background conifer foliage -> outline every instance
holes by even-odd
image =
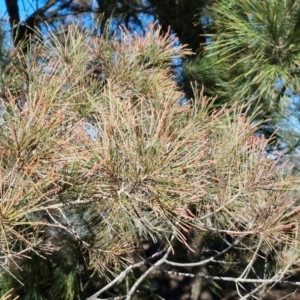
[[[144,36],[135,35],[123,28],[118,36],[110,37],[107,29],[100,37],[91,37],[87,32],[71,25],[62,39],[50,33],[47,39],[36,33],[35,41],[25,54],[16,47],[8,56],[2,68],[0,85],[1,97],[0,154],[0,264],[1,268],[0,291],[4,299],[88,299],[112,298],[117,299],[160,299],[172,293],[143,280],[165,270],[186,272],[186,276],[204,277],[200,282],[204,289],[210,281],[210,289],[220,298],[222,282],[232,282],[238,296],[262,298],[271,285],[279,281],[286,281],[299,264],[299,205],[298,201],[299,178],[267,158],[265,151],[268,140],[254,135],[258,127],[251,125],[254,115],[247,116],[247,107],[234,105],[217,110],[213,108],[214,99],[206,98],[198,88],[194,86],[194,98],[186,105],[179,105],[183,95],[175,82],[170,63],[174,57],[184,57],[191,54],[187,47],[174,45],[174,36],[161,32],[161,28],[155,24],[150,26]],[[152,253],[147,253],[144,246],[146,242],[155,244]]]

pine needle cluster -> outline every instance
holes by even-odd
[[[0,238],[1,292],[6,293],[13,285],[15,295],[20,295],[22,299],[80,299],[96,286],[91,287],[91,277],[103,284],[103,278],[110,280],[122,269],[133,263],[131,253],[140,253],[142,243],[149,240],[168,247],[176,240],[191,250],[202,249],[208,233],[235,240],[243,260],[241,276],[249,273],[251,261],[270,252],[276,252],[275,270],[264,275],[282,274],[299,263],[299,227],[298,178],[286,173],[265,155],[264,150],[268,140],[254,136],[257,128],[251,125],[251,118],[245,116],[245,107],[224,107],[218,111],[213,109],[213,99],[207,99],[195,86],[195,98],[186,106],[179,105],[183,95],[176,84],[171,66],[172,58],[189,56],[190,52],[185,46],[174,46],[174,37],[161,33],[158,25],[152,25],[144,36],[138,36],[123,29],[112,39],[106,31],[99,37],[92,37],[75,26],[70,26],[62,42],[53,34],[47,39],[38,36],[26,56],[15,48],[2,66],[0,86],[1,108],[0,146]],[[192,248],[187,238],[193,230],[197,231]]]

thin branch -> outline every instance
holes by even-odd
[[[154,269],[163,264],[166,260],[168,256],[173,248],[172,245],[170,245],[167,250],[164,256],[149,268],[134,284],[130,290],[126,297],[126,300],[131,300],[132,297],[137,288],[141,283]],[[173,235],[170,242],[171,243],[175,236],[176,235]]]
[[[256,259],[257,259],[258,253],[260,251],[263,240],[262,236],[259,241],[259,244],[258,244],[256,249],[254,253],[252,258],[244,270],[240,277],[241,278],[245,277],[245,279],[248,275]]]
[[[189,273],[178,272],[165,270],[160,268],[157,268],[157,266],[153,265],[151,265],[155,267],[162,272],[177,276],[181,276],[195,278],[201,278],[214,280],[219,281],[226,281],[238,283],[256,283],[275,284],[279,283],[283,284],[287,284],[295,286],[300,286],[300,282],[296,282],[288,281],[277,279],[256,279],[242,278],[226,277],[216,276],[212,276],[202,273],[195,274]]]
[[[98,202],[101,200],[113,200],[115,199],[105,196],[101,196],[101,198],[94,198],[83,200],[77,199],[79,200],[72,201],[65,203],[59,203],[47,206],[48,207],[44,207],[44,209],[57,209],[62,207],[66,207],[75,206],[81,204],[87,204],[91,203]]]
[[[133,265],[128,266],[124,271],[119,274],[116,278],[100,290],[91,296],[86,299],[87,300],[94,300],[98,299],[99,300],[98,296],[116,284],[117,284],[123,281],[129,272],[133,269],[138,268],[148,263],[149,263],[149,261],[161,255],[167,250],[165,249],[161,250],[163,251],[157,252],[145,260],[143,260]],[[112,299],[117,299],[115,298],[109,298]],[[124,298],[125,298],[125,296],[121,296]]]
[[[65,215],[62,211],[63,210],[59,209],[60,212],[63,216],[67,222],[67,225],[70,227],[67,227],[63,225],[59,222],[50,214],[49,210],[46,210],[51,219],[53,220],[55,224],[57,224],[59,228],[61,228],[65,230],[76,240],[86,248],[90,248],[91,246],[80,238],[80,237],[74,229],[72,229],[71,225],[67,219]]]
[[[17,281],[23,286],[25,285],[11,272],[10,271],[9,269],[4,266],[4,265],[0,263],[0,266],[9,274]]]
[[[25,252],[29,251],[33,251],[34,250],[30,247],[27,248],[22,250],[16,253],[12,253],[2,256],[0,256],[0,259],[8,259],[14,257],[20,258],[22,256],[26,257],[25,255],[21,255]]]
[[[205,260],[199,261],[201,262],[189,263],[178,263],[167,260],[165,260],[165,262],[166,264],[178,267],[192,267],[201,266],[206,264],[210,262],[218,262],[220,261],[215,261],[215,258],[227,253],[230,250],[236,245],[240,242],[241,238],[239,238],[232,244],[227,248],[213,256]]]
[[[95,299],[102,300],[120,300],[125,299],[126,296],[116,296],[118,297],[113,297],[107,298],[103,299],[105,298],[97,298]]]
[[[277,274],[273,276],[273,280],[275,280],[275,278],[277,278],[276,280],[278,281],[274,282],[273,283],[274,286],[277,283],[283,283],[282,281],[281,281],[283,277],[290,267],[291,267],[292,263],[289,263],[279,276]],[[265,287],[268,283],[262,283],[252,291],[243,297],[242,299],[247,299],[260,290]],[[283,282],[285,283],[287,282]]]

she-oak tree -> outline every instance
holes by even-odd
[[[199,291],[207,287],[207,279],[215,289],[222,287],[223,282],[232,282],[239,297],[261,299],[275,283],[291,281],[290,276],[299,265],[299,205],[298,198],[299,178],[266,157],[264,150],[268,140],[254,136],[257,127],[251,126],[251,118],[245,115],[246,107],[230,106],[215,111],[212,99],[205,98],[196,86],[192,105],[179,106],[183,95],[172,78],[171,61],[174,56],[184,57],[191,53],[185,46],[174,46],[174,38],[161,32],[157,25],[151,25],[143,38],[121,29],[121,38],[109,38],[106,32],[100,37],[91,37],[85,32],[71,25],[62,44],[54,34],[32,45],[26,56],[16,48],[7,56],[1,72],[0,183],[0,239],[1,265],[0,292],[6,300],[18,296],[22,299],[96,299],[111,297],[118,299],[166,299],[170,290],[158,289],[151,285],[138,288],[148,276],[166,271],[177,272],[184,268],[185,276],[194,276]],[[144,242],[153,242],[158,250],[150,254],[145,251]],[[217,297],[222,295],[222,291],[215,291]]]

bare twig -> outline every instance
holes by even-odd
[[[187,263],[178,263],[167,260],[165,260],[165,262],[166,264],[178,267],[191,267],[202,266],[210,262],[216,262],[215,259],[216,258],[224,254],[225,254],[240,242],[241,238],[238,239],[228,247],[222,251],[211,257],[205,260],[199,261],[201,262]]]
[[[59,207],[59,209],[60,213],[62,214],[64,218],[67,222],[68,227],[67,227],[63,225],[59,222],[50,214],[49,210],[46,210],[51,219],[55,222],[54,223],[58,225],[58,227],[63,229],[67,231],[70,235],[74,237],[75,241],[76,240],[86,248],[90,248],[90,245],[81,239],[79,235],[77,233],[71,226],[71,225],[67,219],[65,215]]]
[[[240,278],[228,277],[216,276],[212,276],[202,273],[195,274],[189,273],[178,272],[165,270],[160,268],[158,268],[160,271],[177,276],[182,276],[195,278],[199,278],[210,279],[218,281],[229,281],[237,283],[257,283],[274,284],[278,283],[287,284],[295,286],[300,286],[300,282],[296,282],[288,281],[277,279],[258,279]],[[151,266],[153,266],[157,268],[157,266],[153,265]]]
[[[166,251],[166,250],[166,249],[161,250],[163,251],[157,252],[151,256],[146,260],[143,260],[133,265],[128,266],[124,271],[119,274],[116,278],[100,290],[91,296],[86,299],[87,300],[94,300],[98,299],[99,300],[97,297],[110,288],[116,284],[117,284],[123,281],[127,275],[132,270],[136,268],[138,268],[147,263],[151,260],[161,255]],[[117,299],[122,299],[126,297],[121,296],[123,297]],[[114,298],[112,299],[116,299],[118,298]],[[169,247],[167,250],[167,252],[168,251]]]
[[[173,247],[170,245],[167,250],[164,256],[149,268],[135,283],[130,290],[126,297],[126,300],[130,300],[132,297],[137,288],[144,279],[156,268],[161,265],[165,262]],[[170,242],[174,239],[175,235],[173,235]]]

